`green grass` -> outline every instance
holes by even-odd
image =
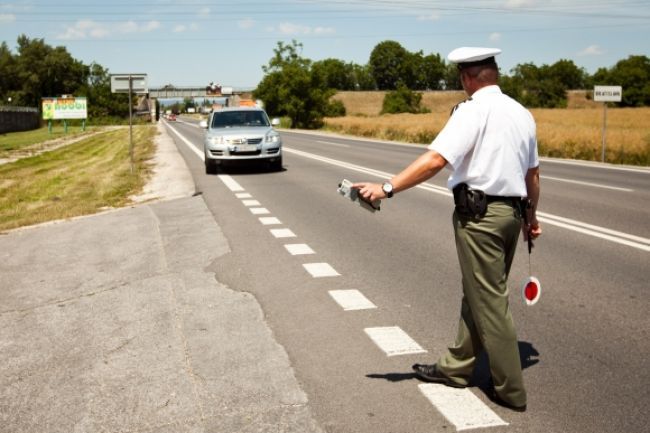
[[[47,221],[95,213],[102,209],[127,205],[130,196],[141,191],[151,171],[151,160],[155,151],[154,138],[156,131],[155,126],[136,126],[133,131],[134,149],[134,173],[132,173],[129,155],[129,132],[127,128],[101,133],[57,149],[0,166],[0,231]]]
[[[0,158],[6,158],[11,156],[14,152],[33,148],[48,141],[57,139],[73,137],[85,133],[89,133],[95,130],[94,128],[86,127],[86,132],[82,131],[81,126],[69,126],[66,134],[63,125],[53,125],[52,132],[50,133],[47,126],[34,130],[29,131],[0,134]]]

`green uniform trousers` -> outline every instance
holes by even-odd
[[[517,337],[509,306],[507,280],[521,229],[520,211],[506,202],[496,201],[489,204],[484,218],[477,219],[461,216],[454,212],[453,219],[457,250],[462,276],[463,294],[458,332],[455,343],[437,363],[441,372],[458,383],[467,384],[472,373],[478,356],[484,349],[487,353],[495,391],[502,400],[515,406],[522,406],[527,403],[522,374]]]

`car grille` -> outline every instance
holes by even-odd
[[[222,156],[224,152],[221,150],[210,150],[210,153],[214,156]]]
[[[270,154],[277,153],[279,152],[279,148],[269,148],[268,150],[267,148],[267,153]]]
[[[254,151],[236,151],[238,152],[232,151],[229,153],[232,155],[259,155],[261,154],[261,150],[256,150]]]
[[[248,144],[258,144],[262,142],[262,138],[249,138],[247,141]]]

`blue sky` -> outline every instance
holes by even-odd
[[[97,62],[114,73],[148,73],[150,87],[171,84],[178,86],[205,85],[211,82],[234,87],[254,87],[263,77],[262,65],[267,64],[278,41],[290,42],[293,38],[303,44],[303,56],[315,60],[333,58],[365,65],[373,48],[383,40],[396,40],[411,52],[440,53],[444,58],[451,49],[461,46],[499,47],[504,52],[496,59],[505,73],[518,64],[531,62],[539,66],[567,58],[591,73],[602,67],[609,67],[630,55],[650,55],[650,0],[495,0],[402,1],[330,0],[62,0],[0,0],[0,39],[15,51],[17,36],[24,34],[31,38],[42,38],[52,46],[65,46],[73,56],[87,64]]]

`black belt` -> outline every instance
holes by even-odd
[[[504,202],[510,204],[514,206],[515,205],[521,201],[521,197],[499,196],[490,195],[486,195],[486,197],[487,203],[496,202]]]

